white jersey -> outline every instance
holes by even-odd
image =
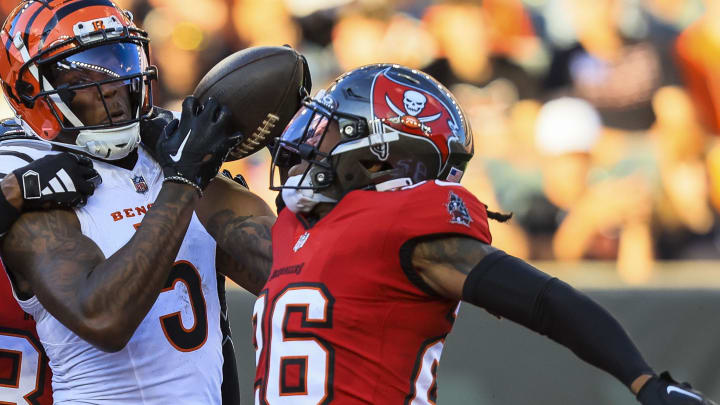
[[[39,337],[50,360],[54,402],[63,404],[221,404],[222,356],[219,304],[215,266],[215,243],[194,214],[165,288],[124,349],[115,353],[107,353],[97,349],[69,330],[47,311],[35,296],[25,301],[18,300],[21,308],[35,318]],[[163,178],[161,168],[141,146],[138,160],[132,171],[98,161],[93,162],[103,181],[85,206],[75,210],[83,233],[97,244],[107,258],[129,241],[159,193]],[[43,142],[25,141],[10,141],[0,144],[0,173],[7,173],[26,164],[26,158],[36,159],[51,153]]]

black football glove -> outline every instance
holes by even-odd
[[[87,202],[87,198],[93,194],[96,187],[102,183],[101,177],[93,168],[92,161],[86,157],[69,153],[60,153],[60,154],[44,156],[12,172],[16,179],[22,199],[21,211],[26,211],[59,208],[73,208],[82,206]],[[6,233],[21,213],[8,202],[4,194],[0,192],[0,235]]]
[[[695,390],[687,383],[679,383],[673,380],[668,372],[663,372],[659,377],[655,376],[646,383],[640,391],[637,396],[638,401],[644,405],[717,405],[717,404],[699,392]]]
[[[39,210],[53,208],[72,208],[83,206],[87,201],[87,197],[92,195],[97,187],[102,183],[101,177],[93,167],[92,161],[87,157],[70,153],[62,153],[58,154],[45,156],[13,171],[18,182],[23,199],[22,211]]]
[[[156,151],[158,162],[162,167],[166,181],[171,181],[188,184],[194,186],[200,194],[217,174],[221,165],[229,152],[241,139],[240,134],[228,135],[226,130],[229,116],[229,111],[212,98],[208,99],[204,106],[194,96],[189,96],[183,101],[181,121],[173,120],[165,128],[157,143]]]
[[[232,180],[236,183],[249,190],[249,186],[247,182],[244,177],[240,174],[237,174],[234,178],[232,175],[230,171],[226,169],[222,171],[222,175],[227,178]]]
[[[148,117],[144,117],[140,122],[140,128],[141,140],[146,150],[157,160],[157,157],[155,149],[159,139],[163,133],[164,129],[169,123],[175,119],[173,112],[156,106],[153,106],[152,114]]]

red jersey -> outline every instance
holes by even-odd
[[[0,404],[31,404],[48,405],[52,404],[51,373],[45,353],[36,333],[35,321],[19,307],[13,296],[9,280],[4,268],[0,262],[0,316]]]
[[[432,235],[465,235],[489,244],[491,240],[485,206],[459,184],[433,181],[396,191],[382,192],[360,190],[349,193],[324,217],[311,227],[287,209],[281,212],[272,232],[274,262],[271,274],[255,305],[254,317],[257,370],[256,379],[256,404],[428,404],[436,402],[435,376],[445,338],[451,329],[459,303],[439,296],[410,280],[418,277],[410,264],[411,245],[420,238]]]

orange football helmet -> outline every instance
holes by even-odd
[[[151,81],[157,77],[157,69],[149,64],[149,42],[147,34],[134,25],[131,13],[120,9],[111,0],[24,0],[9,15],[2,27],[0,38],[6,49],[4,56],[0,56],[0,77],[4,94],[25,131],[50,143],[87,153],[99,158],[111,160],[122,158],[136,148],[140,140],[139,121],[152,112]]]

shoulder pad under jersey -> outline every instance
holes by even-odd
[[[26,134],[18,122],[13,118],[8,118],[0,120],[0,142],[7,140],[18,139],[38,139],[30,134]]]

